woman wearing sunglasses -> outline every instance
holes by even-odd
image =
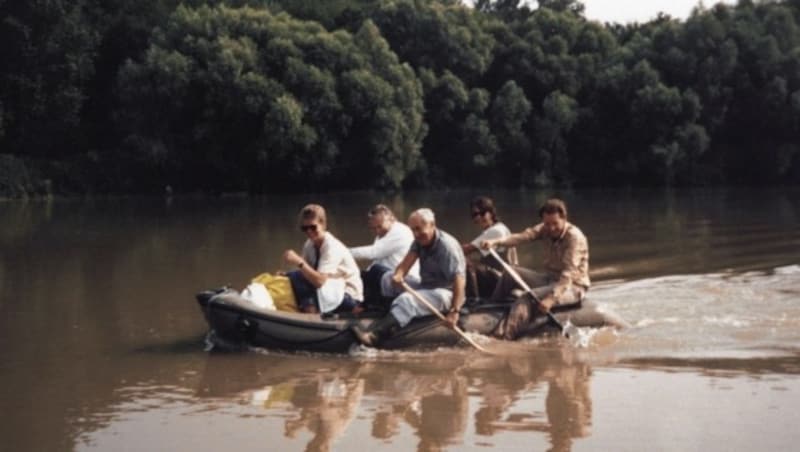
[[[487,250],[481,249],[480,244],[489,239],[501,239],[511,235],[509,228],[499,220],[493,200],[485,196],[480,196],[473,199],[470,204],[470,210],[473,223],[481,229],[481,233],[469,243],[461,244],[465,255],[478,253],[480,257],[478,261],[468,261],[467,268],[466,295],[470,297],[490,297],[502,273],[502,265],[494,259]],[[516,265],[518,261],[515,247],[497,249],[501,257],[512,265]]]
[[[309,204],[302,209],[299,215],[299,227],[307,238],[300,255],[291,249],[284,252],[284,261],[298,269],[287,273],[300,310],[309,313],[325,313],[335,311],[350,311],[363,301],[363,287],[358,266],[345,245],[326,229],[326,212],[322,206],[315,204]]]

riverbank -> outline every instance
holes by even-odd
[[[0,154],[0,201],[28,200],[71,199],[117,197],[173,197],[190,198],[207,197],[244,198],[271,195],[302,195],[332,193],[340,194],[374,192],[385,198],[405,192],[414,192],[433,188],[443,192],[476,190],[481,188],[479,184],[464,186],[452,186],[418,180],[410,183],[404,190],[377,189],[365,190],[343,189],[322,189],[312,186],[293,192],[282,189],[266,192],[262,190],[248,190],[233,186],[229,183],[221,182],[217,185],[211,183],[205,188],[183,188],[177,180],[175,184],[133,182],[131,176],[123,176],[121,168],[114,171],[105,169],[90,158],[83,158],[68,162],[49,161],[45,162],[29,159],[23,159],[10,154]],[[782,184],[768,185],[734,184],[691,186],[640,186],[616,183],[607,186],[583,187],[578,184],[574,187],[545,186],[515,188],[523,191],[571,192],[577,190],[614,190],[656,192],[666,190],[719,190],[747,188],[770,189],[790,189],[800,186]],[[514,187],[504,187],[487,184],[484,191],[515,190]]]

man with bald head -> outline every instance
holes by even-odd
[[[420,270],[420,283],[411,286],[423,297],[439,310],[447,312],[447,321],[453,327],[458,320],[459,312],[464,302],[465,275],[466,271],[465,259],[460,243],[449,234],[437,228],[433,211],[427,208],[422,208],[415,211],[409,216],[408,223],[415,238],[409,250],[392,275],[392,281],[397,287],[401,286],[412,266],[419,260]],[[427,307],[417,302],[410,293],[403,292],[392,303],[389,314],[378,320],[366,331],[355,325],[353,331],[359,341],[368,346],[376,345],[398,327],[404,327],[414,318],[432,314]]]

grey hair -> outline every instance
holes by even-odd
[[[433,211],[429,208],[421,208],[416,210],[411,214],[412,216],[417,215],[421,219],[424,224],[435,224],[435,216]]]
[[[389,207],[383,204],[377,204],[368,211],[368,217],[373,217],[381,215],[385,216],[385,217],[393,220],[395,217],[393,213]]]

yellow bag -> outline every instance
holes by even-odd
[[[263,273],[253,278],[251,282],[264,284],[273,299],[276,309],[282,311],[295,312],[299,312],[289,278],[287,276],[273,275],[269,273]]]
[[[284,382],[273,387],[267,399],[264,403],[264,407],[269,408],[279,405],[291,404],[292,397],[294,396],[294,391],[295,387],[294,384]]]

